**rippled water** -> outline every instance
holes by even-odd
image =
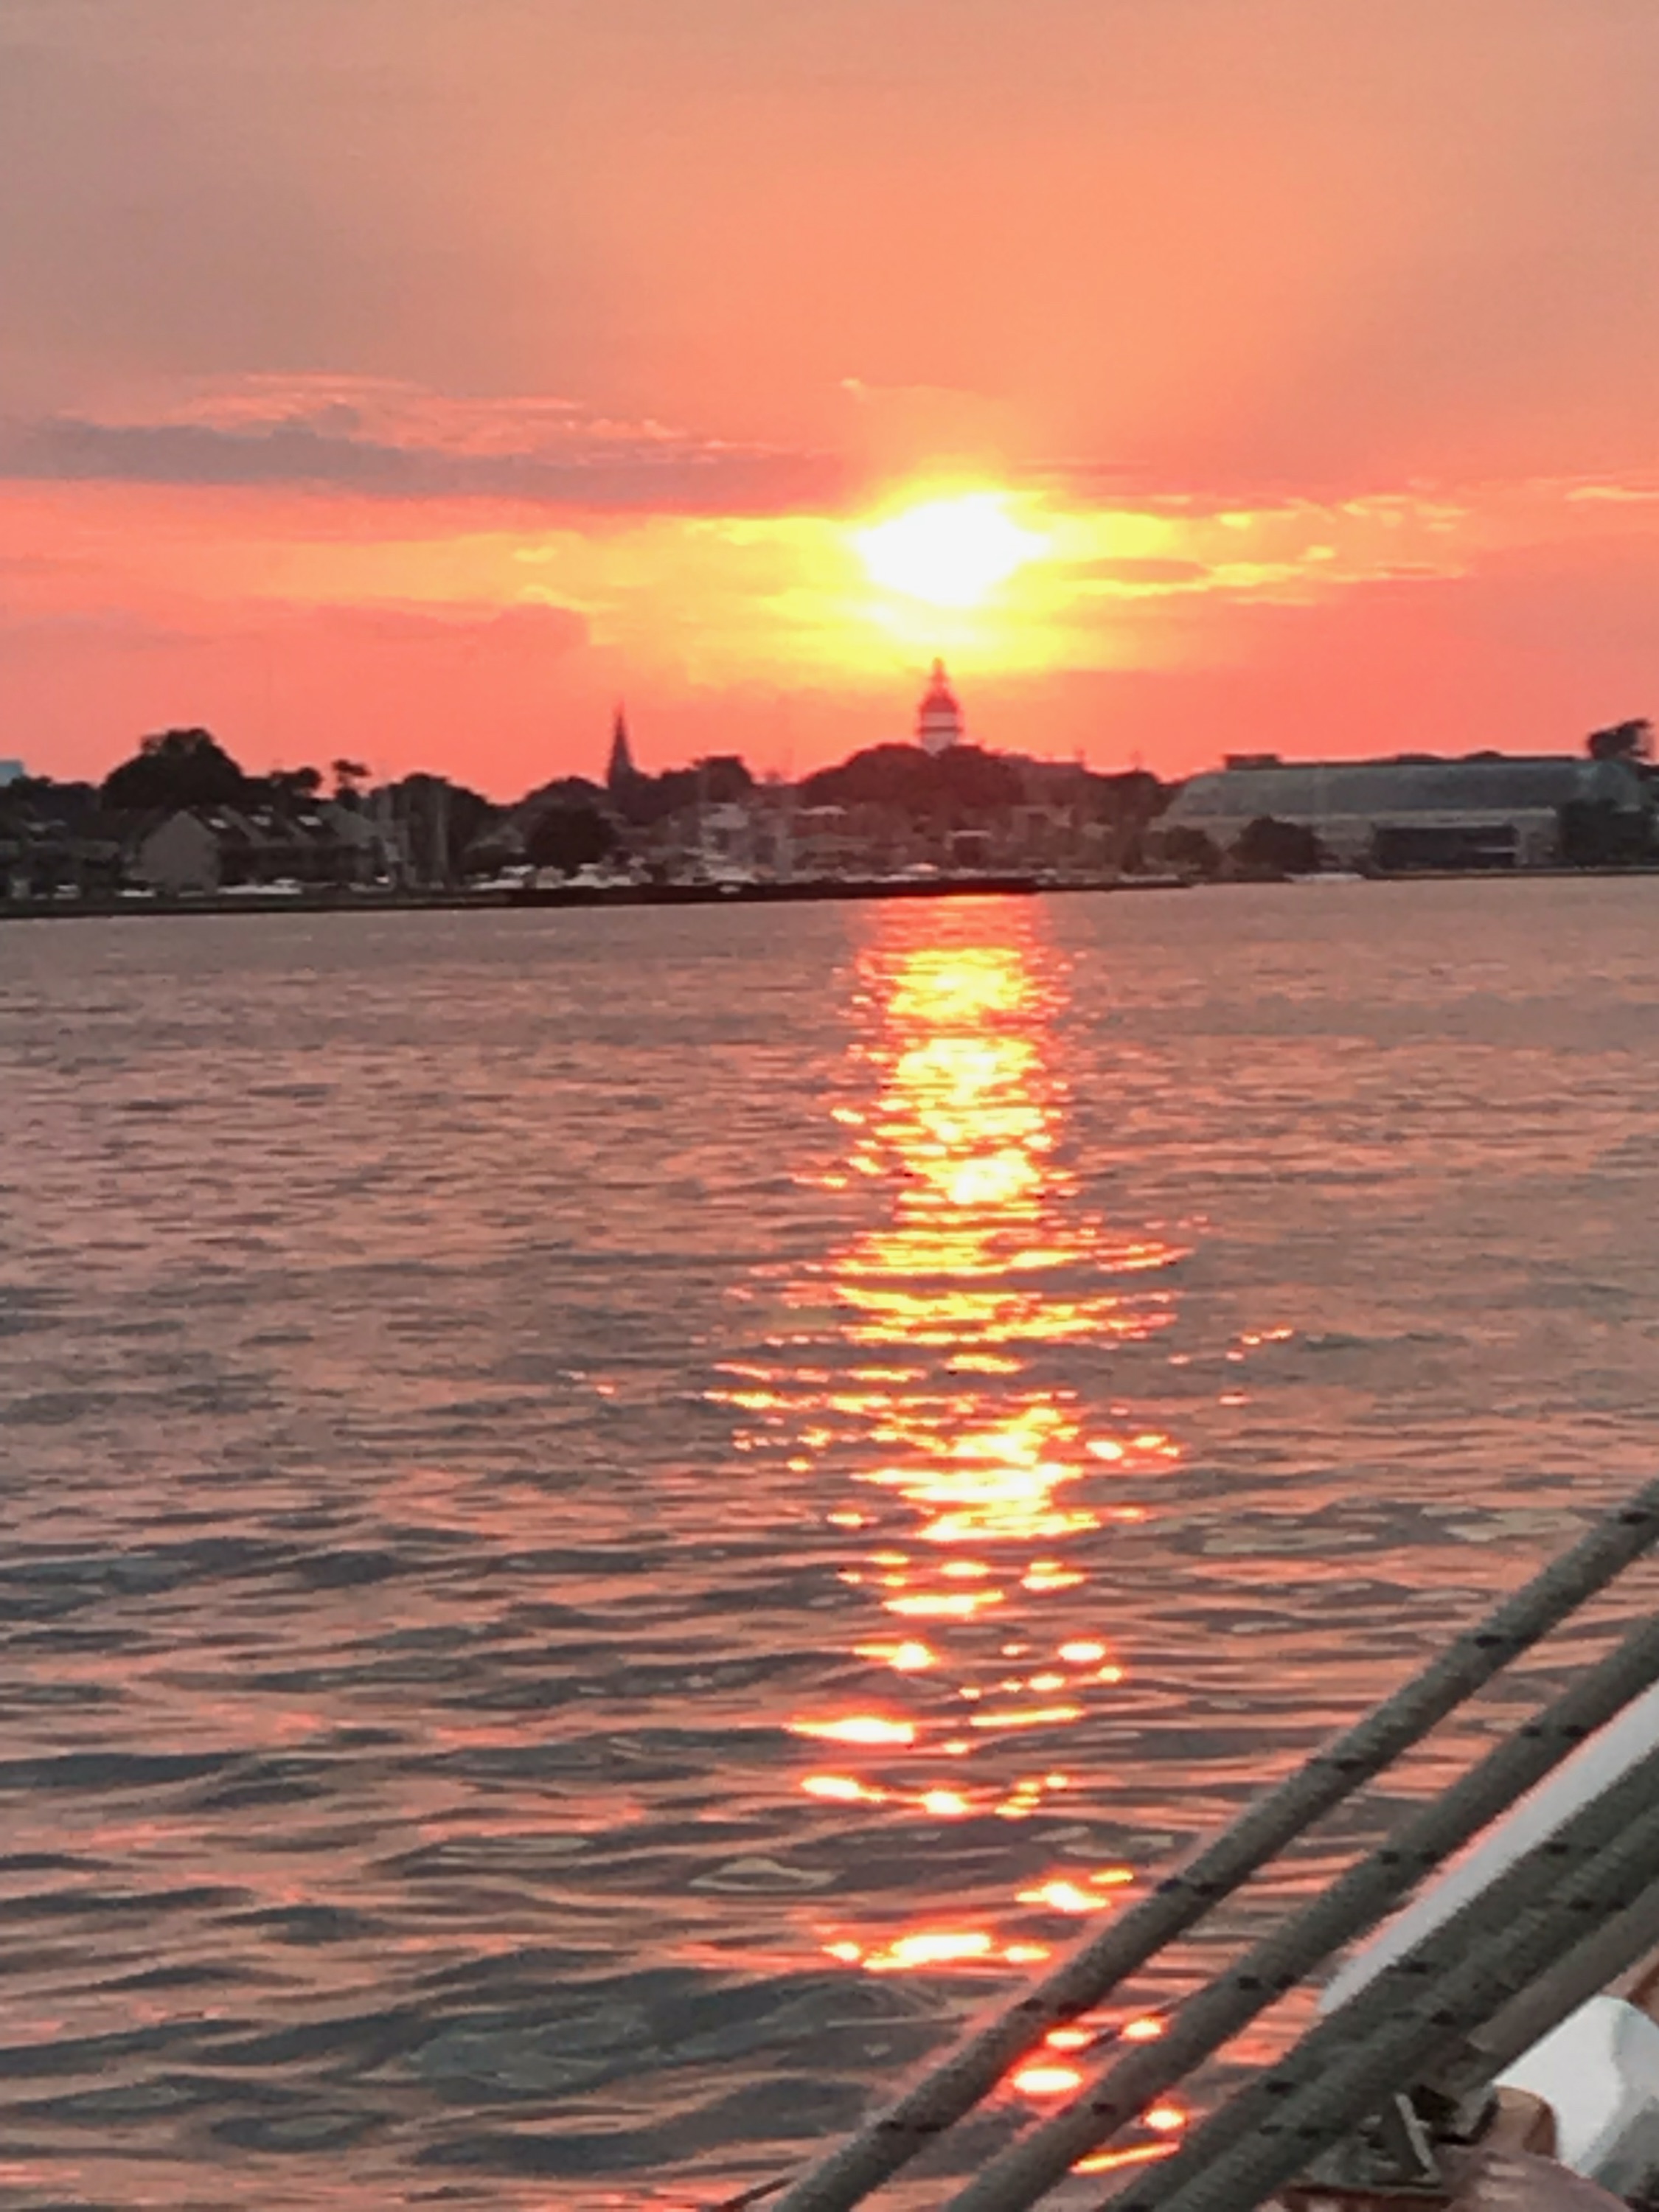
[[[685,2206],[796,2164],[945,2037],[1388,1686],[1652,1465],[1659,1112],[1658,885],[1644,881],[1365,887],[769,909],[13,923],[0,932],[1,1449],[0,2203],[14,2207]],[[1390,1785],[1420,1791],[1598,1638],[1595,1625],[1562,1638]],[[1267,1899],[1313,1881],[1389,1814],[1375,1791],[1267,1887]],[[1212,1954],[1200,1944],[1149,1976],[1134,2002],[1167,1996]],[[1011,2091],[960,2154],[998,2139],[1042,2087]],[[1597,1621],[1654,1600],[1638,1577]]]

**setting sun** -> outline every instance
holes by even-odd
[[[1047,540],[1012,519],[1006,495],[981,491],[933,499],[858,532],[854,540],[871,580],[881,586],[939,607],[963,608],[979,605],[1019,569],[1047,551]]]

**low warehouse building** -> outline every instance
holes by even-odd
[[[1222,851],[1230,849],[1249,823],[1265,817],[1303,826],[1315,832],[1329,859],[1339,865],[1389,870],[1510,868],[1549,866],[1560,856],[1562,809],[1576,805],[1607,805],[1621,815],[1644,813],[1647,804],[1644,781],[1637,768],[1623,761],[1592,761],[1577,756],[1475,757],[1466,758],[1286,763],[1271,757],[1248,757],[1192,777],[1180,790],[1158,825],[1165,841],[1173,830],[1201,831]]]

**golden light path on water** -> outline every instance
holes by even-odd
[[[1115,1231],[1083,1202],[1066,1153],[1067,1096],[1060,1036],[1066,978],[1034,902],[897,902],[872,908],[858,966],[853,1097],[832,1107],[847,1146],[828,1183],[853,1200],[876,1198],[868,1225],[787,1294],[801,1328],[776,1337],[777,1362],[732,1372],[726,1398],[776,1441],[781,1423],[792,1430],[799,1477],[824,1486],[823,1517],[859,1543],[842,1577],[866,1600],[867,1615],[848,1656],[866,1662],[872,1692],[842,1708],[811,1705],[787,1723],[809,1754],[799,1787],[823,1803],[912,1814],[922,1824],[992,1816],[1012,1824],[1062,1809],[1074,1784],[1071,1740],[1117,1697],[1133,1656],[1115,1648],[1091,1601],[1088,1562],[1112,1523],[1142,1521],[1180,1447],[1170,1436],[1048,1370],[1063,1353],[1074,1371],[1091,1349],[1149,1335],[1176,1317],[1166,1273],[1181,1253],[1159,1236]],[[1012,1875],[999,1910],[953,1910],[948,1895],[925,1917],[826,1923],[816,1930],[830,1957],[874,1975],[951,1969],[1025,1979],[1133,1884],[1134,1869],[1105,1860]],[[1054,2035],[1049,2053],[1014,2076],[1029,2098],[1053,2100],[1081,2080],[1075,2057],[1102,2022]],[[1182,2116],[1165,2105],[1152,2124],[1172,2129]]]

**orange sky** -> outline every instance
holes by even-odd
[[[0,0],[0,750],[55,774],[101,774],[147,728],[203,721],[252,768],[356,754],[385,773],[435,767],[500,794],[603,761],[611,704],[623,695],[647,767],[719,749],[794,773],[907,728],[926,662],[944,651],[983,742],[1178,773],[1237,747],[1297,752],[1576,747],[1588,726],[1654,708],[1650,634],[1659,569],[1659,287],[1648,244],[1659,209],[1659,14],[1643,0]],[[861,532],[920,501],[981,493],[1028,556],[973,605],[871,574]]]

